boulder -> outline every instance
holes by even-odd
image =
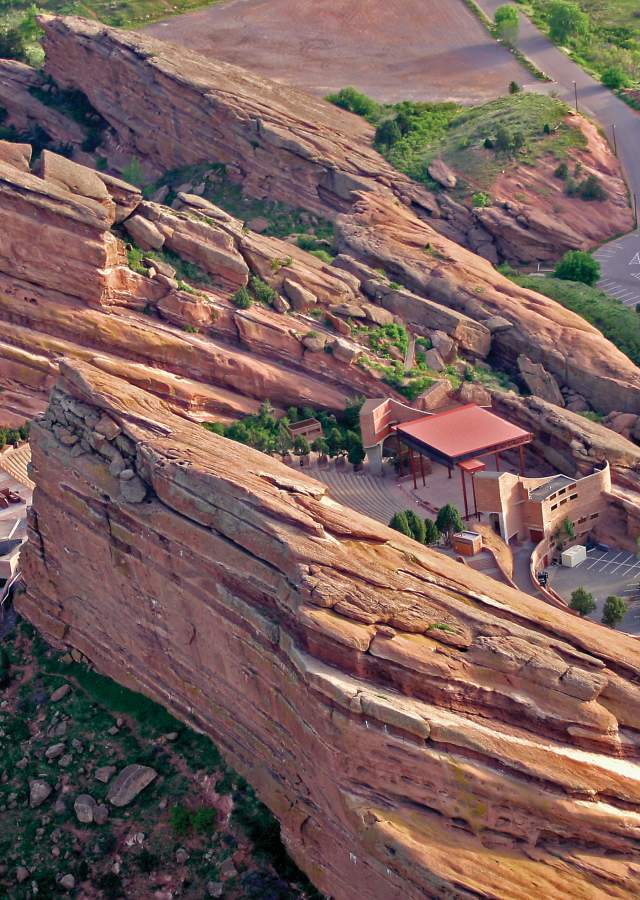
[[[419,409],[426,411],[432,411],[437,409],[446,402],[450,398],[452,391],[451,383],[446,378],[435,382],[421,394],[416,400],[414,405]]]
[[[155,224],[147,219],[137,214],[124,221],[124,228],[142,250],[157,250],[162,248],[165,242],[165,237]]]
[[[441,159],[434,159],[429,165],[427,170],[430,177],[444,188],[451,189],[455,188],[457,184],[457,178],[455,174],[447,164]]]
[[[333,355],[336,360],[348,364],[352,364],[359,354],[359,349],[354,345],[339,338],[334,340],[331,346]]]
[[[370,304],[363,304],[362,309],[366,318],[375,324],[380,326],[393,323],[395,318],[391,312],[381,307]]]
[[[94,813],[97,804],[93,797],[87,794],[79,794],[74,801],[74,810],[78,821],[83,824],[91,824],[94,820]]]
[[[116,224],[120,223],[132,215],[135,210],[142,201],[142,193],[139,188],[123,180],[111,175],[101,172],[96,171],[96,174],[104,184],[110,196],[115,204],[115,220]]]
[[[58,702],[63,699],[68,695],[71,690],[71,686],[67,683],[61,685],[53,691],[50,697],[51,702]]]
[[[48,798],[51,794],[53,790],[52,786],[48,782],[43,779],[31,779],[29,782],[29,804],[31,808],[36,808],[42,805]]]
[[[456,357],[456,347],[455,343],[449,335],[442,331],[436,330],[431,333],[430,338],[433,347],[440,355],[445,362],[450,362]]]
[[[115,207],[111,200],[108,190],[96,171],[76,163],[66,158],[45,149],[41,155],[39,165],[41,175],[44,180],[64,188],[74,194],[113,208],[115,221]]]
[[[557,381],[540,363],[535,363],[521,353],[517,359],[519,371],[522,378],[532,394],[558,406],[564,407],[565,401]]]
[[[425,352],[425,364],[431,369],[436,372],[442,371],[445,367],[444,361],[437,349],[431,348]]]
[[[150,784],[156,779],[157,773],[153,768],[137,764],[132,764],[125,767],[110,784],[107,794],[108,802],[117,807],[124,807],[130,803]]]
[[[75,885],[75,877],[71,873],[63,875],[60,879],[59,884],[63,889],[70,891],[74,889]]]
[[[491,395],[489,391],[481,385],[473,382],[463,381],[459,388],[456,396],[461,404],[473,403],[479,406],[488,407],[492,405]]]
[[[285,278],[283,282],[283,289],[293,308],[297,312],[304,312],[317,303],[317,298],[315,294],[301,286],[301,285],[289,278]]]
[[[327,339],[325,335],[317,333],[309,333],[302,338],[302,343],[306,350],[313,352],[323,352]]]
[[[29,172],[32,153],[32,148],[30,144],[15,143],[11,141],[0,140],[0,162],[6,163],[15,168],[20,169],[25,172]]]
[[[107,784],[115,773],[117,771],[116,766],[112,765],[108,765],[96,768],[94,772],[94,777],[102,783]]]
[[[502,332],[514,327],[512,322],[502,316],[494,315],[484,320],[483,324],[493,333]]]

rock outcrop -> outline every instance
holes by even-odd
[[[357,366],[359,346],[343,340],[335,357],[329,350],[338,342],[334,329],[312,323],[326,334],[327,353],[306,353],[304,340],[312,325],[258,304],[241,311],[230,302],[234,292],[253,275],[268,281],[274,291],[282,290],[286,279],[311,288],[317,301],[329,308],[364,298],[354,277],[289,244],[243,230],[243,224],[205,201],[181,195],[178,210],[144,202],[138,189],[44,150],[37,175],[29,170],[30,146],[0,142],[0,228],[7,237],[0,247],[0,384],[0,425],[23,421],[43,406],[55,372],[55,359],[62,355],[84,358],[169,400],[177,408],[196,417],[233,417],[255,411],[261,400],[269,397],[276,406],[304,403],[339,409],[356,393],[378,395],[381,377]],[[159,242],[187,263],[197,263],[208,282],[197,290],[171,277],[172,268],[150,257],[146,276],[129,268],[124,243],[113,229],[119,222],[140,240],[141,229],[155,229]]]
[[[170,412],[162,401],[92,366],[64,362],[46,415],[32,427],[34,497],[24,569],[28,592],[18,599],[19,608],[54,644],[83,653],[99,670],[151,696],[212,737],[280,819],[286,847],[322,891],[338,900],[443,897],[634,897],[640,872],[640,696],[637,642],[527,597],[330,501],[324,486],[255,451],[229,442]]]

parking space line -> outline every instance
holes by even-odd
[[[624,567],[630,568],[634,565],[628,561],[635,558],[630,553],[627,558],[616,565],[610,574],[613,574],[619,570],[617,569]]]
[[[605,552],[603,555],[599,557],[595,557],[594,559],[587,568],[589,569],[593,568],[596,564],[606,558],[607,554]]]
[[[620,551],[610,560],[602,567],[601,571],[602,573],[620,556],[621,556],[623,551]]]

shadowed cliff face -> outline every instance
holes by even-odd
[[[434,553],[332,502],[321,485],[256,452],[218,437],[173,414],[160,400],[85,363],[63,364],[47,413],[32,429],[35,489],[25,570],[28,589],[18,608],[57,646],[78,648],[103,672],[143,691],[212,736],[279,817],[288,849],[321,890],[339,900],[441,897],[632,897],[636,892],[640,838],[640,696],[637,642],[537,602]]]

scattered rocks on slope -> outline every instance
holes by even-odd
[[[520,373],[531,393],[545,400],[558,406],[564,407],[565,401],[557,381],[541,364],[535,363],[525,356],[520,354],[517,361]]]
[[[78,822],[85,824],[91,824],[94,820],[94,812],[97,804],[93,797],[87,794],[82,794],[78,796],[74,802],[74,809]]]

